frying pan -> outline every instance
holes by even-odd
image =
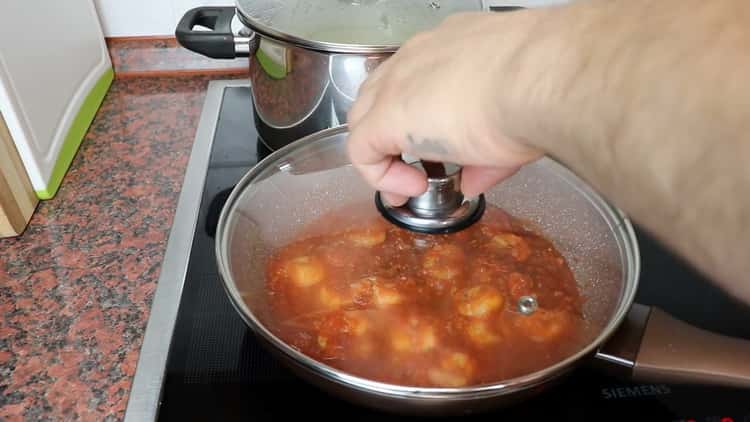
[[[333,227],[311,227],[310,223],[328,213],[346,208],[347,214],[337,220],[335,230],[376,215],[372,190],[351,165],[346,150],[347,126],[342,126],[313,134],[274,152],[249,171],[233,190],[220,216],[216,241],[218,265],[225,289],[237,312],[268,349],[302,378],[341,398],[386,411],[426,415],[464,414],[505,406],[541,392],[580,365],[594,361],[603,370],[642,381],[673,383],[698,383],[750,388],[750,341],[727,337],[699,329],[673,318],[661,310],[634,303],[640,268],[638,245],[633,228],[624,214],[609,204],[580,178],[551,158],[545,158],[525,167],[514,176],[485,193],[486,202],[533,223],[549,239],[568,261],[583,296],[587,298],[582,310],[591,330],[584,348],[553,365],[532,373],[494,383],[458,388],[430,388],[382,383],[350,374],[313,359],[291,347],[275,335],[264,321],[268,321],[270,309],[264,299],[264,266],[270,254],[303,231],[316,230],[324,232]]]

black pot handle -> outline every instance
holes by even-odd
[[[232,20],[235,14],[235,7],[199,7],[187,11],[178,24],[175,34],[178,41],[183,47],[208,57],[220,59],[232,59],[237,57],[234,35],[231,26]],[[194,32],[193,28],[199,25],[211,29],[210,31],[202,30]]]

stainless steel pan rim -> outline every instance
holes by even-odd
[[[242,24],[253,31],[277,41],[281,41],[321,52],[362,54],[379,53],[392,53],[398,50],[399,44],[368,45],[366,44],[347,44],[317,41],[307,39],[284,33],[256,21],[246,18],[238,8],[237,17]]]
[[[260,2],[255,2],[251,0],[236,0],[235,5],[238,20],[249,29],[269,37],[320,52],[365,54],[374,53],[393,53],[400,47],[400,43],[357,44],[320,41],[306,39],[272,27],[269,23],[265,23],[255,17],[255,13],[270,5]],[[481,11],[488,10],[488,6],[484,0],[475,0],[471,3],[466,0],[462,0],[456,3],[462,4],[464,8],[457,11]],[[440,9],[440,1],[435,1],[424,4],[435,9]],[[291,13],[291,10],[282,10],[275,13]],[[443,14],[443,19],[449,14]]]
[[[588,186],[580,184],[580,179],[562,165],[548,158],[542,158],[557,167],[560,176],[594,204],[606,219],[620,247],[624,281],[616,311],[599,335],[584,348],[556,364],[539,371],[501,382],[462,388],[431,388],[403,386],[374,381],[348,374],[311,358],[288,345],[268,330],[248,308],[241,296],[231,275],[227,254],[229,241],[226,231],[231,218],[235,215],[234,209],[238,199],[248,185],[282,157],[293,156],[295,152],[312,144],[325,141],[330,138],[348,131],[348,127],[343,125],[309,135],[274,152],[260,162],[245,174],[232,191],[220,215],[216,237],[216,253],[220,275],[233,305],[243,319],[254,332],[297,363],[316,374],[347,387],[384,396],[428,401],[435,400],[457,400],[483,398],[507,394],[537,386],[562,375],[579,361],[588,357],[614,333],[625,317],[634,300],[640,273],[640,255],[634,230],[630,221],[622,212],[608,203]]]

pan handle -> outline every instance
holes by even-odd
[[[234,35],[231,25],[235,14],[235,7],[231,6],[221,7],[198,7],[187,11],[178,24],[175,33],[177,39],[181,46],[208,57],[219,59],[233,59],[237,57],[246,57],[254,54],[259,45],[259,37],[254,33]],[[195,30],[196,25],[207,28],[209,30]]]
[[[596,357],[600,360],[613,365],[608,366],[619,369],[620,374],[627,374],[637,381],[682,384],[702,384],[746,388],[750,388],[750,341],[721,335],[697,328],[675,318],[660,309],[635,304],[621,327],[597,353]]]

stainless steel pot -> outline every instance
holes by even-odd
[[[554,243],[570,264],[583,295],[589,299],[584,305],[584,315],[592,329],[585,347],[554,365],[537,372],[491,384],[459,388],[424,388],[376,382],[347,373],[310,358],[282,341],[266,325],[268,310],[264,301],[264,268],[268,255],[302,231],[340,229],[377,215],[373,191],[351,166],[346,151],[347,127],[341,126],[313,134],[273,153],[248,172],[232,192],[220,217],[216,241],[218,265],[226,291],[238,313],[269,349],[302,377],[332,393],[357,403],[385,410],[423,414],[468,413],[505,405],[538,393],[583,362],[599,362],[603,369],[638,379],[665,382],[699,382],[750,388],[750,342],[721,336],[694,328],[672,318],[660,310],[633,303],[640,267],[637,239],[628,219],[571,172],[551,159],[546,158],[524,168],[513,177],[485,193],[486,201],[533,222]],[[345,208],[350,210],[348,217],[336,220],[336,227],[308,227],[318,216]]]
[[[298,0],[237,0],[235,7],[201,7],[188,11],[178,24],[175,35],[182,46],[211,58],[226,59],[250,56],[250,77],[254,100],[253,115],[262,140],[270,149],[274,150],[305,136],[346,122],[346,115],[361,84],[376,66],[393,54],[404,40],[418,31],[428,29],[450,14],[459,11],[484,10],[482,0],[328,0],[317,2]],[[211,30],[198,30],[199,26]]]

